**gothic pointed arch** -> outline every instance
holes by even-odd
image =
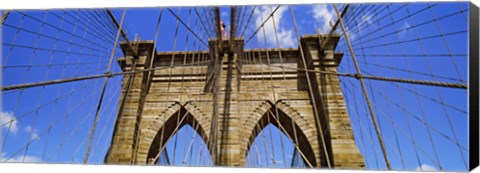
[[[305,120],[301,118],[297,111],[285,104],[280,101],[275,104],[268,101],[263,101],[250,116],[250,121],[255,123],[246,123],[245,126],[247,130],[246,133],[247,140],[245,154],[245,158],[254,140],[267,125],[271,124],[278,128],[282,132],[296,145],[302,154],[304,158],[313,167],[317,167],[317,158],[311,144],[315,143],[315,140],[309,138],[306,133],[312,130],[308,124]]]
[[[166,144],[173,135],[180,129],[186,125],[190,125],[206,145],[209,133],[208,126],[209,128],[208,117],[200,111],[194,103],[188,102],[183,105],[177,102],[171,105],[156,117],[149,121],[144,122],[149,124],[141,130],[142,138],[139,144],[137,158],[137,162],[144,163],[149,163],[149,159],[155,158],[161,152],[162,148],[164,149]]]

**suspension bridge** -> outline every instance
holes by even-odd
[[[278,168],[309,168],[444,171],[470,170],[470,160],[468,93],[469,23],[472,5],[465,2],[290,5],[215,7],[198,7],[126,9],[24,10],[6,10],[1,14],[2,46],[2,84],[1,139],[0,162],[34,162],[57,163],[259,167]]]

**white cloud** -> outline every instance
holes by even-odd
[[[351,31],[347,26],[346,28],[346,32],[350,40],[351,41],[355,40],[357,35]]]
[[[364,14],[362,14],[360,21],[356,23],[356,25],[354,29],[351,29],[355,32],[352,32],[350,28],[348,27],[346,27],[347,33],[348,34],[350,39],[355,41],[357,34],[361,33],[360,34],[373,23],[372,20],[373,16],[371,13],[367,12]]]
[[[422,164],[421,166],[416,168],[415,170],[418,171],[436,171],[438,170],[434,167],[426,164]]]
[[[312,6],[312,8],[313,16],[315,20],[315,24],[317,33],[321,33],[325,34],[329,32],[331,28],[329,23],[330,19],[331,21],[335,15],[334,11],[333,9],[329,9],[327,5],[323,4],[321,5],[316,5]]]
[[[400,29],[402,31],[398,32],[398,36],[401,38],[404,38],[407,34],[408,32],[409,31],[404,29],[409,28],[412,26],[407,22],[405,22]]]
[[[362,18],[362,19],[361,23],[358,23],[360,24],[362,23],[371,24],[372,22],[372,14],[368,13],[364,14],[363,14],[361,18]],[[366,25],[364,24],[362,24],[362,25]]]
[[[263,33],[263,29],[260,29],[258,33],[259,40],[264,44],[264,37],[266,37],[267,42],[268,46],[278,47],[292,47],[295,45],[293,32],[293,28],[289,29],[286,28],[283,23],[284,19],[284,14],[289,9],[285,6],[280,6],[274,14],[273,17],[268,20],[264,25],[265,35]],[[276,8],[269,6],[262,6],[256,9],[254,14],[255,24],[256,28],[260,27],[261,25]],[[278,46],[277,44],[275,32],[275,27],[277,35],[279,44]],[[273,18],[276,21],[274,26]]]
[[[0,125],[2,125],[1,128],[9,129],[10,127],[10,131],[14,133],[18,131],[18,122],[13,113],[11,112],[2,112],[4,111],[0,112]],[[8,124],[5,124],[6,123]],[[3,125],[4,124],[6,125]]]
[[[25,132],[30,133],[31,133],[31,140],[37,140],[41,139],[39,137],[38,130],[35,128],[30,127],[32,126],[27,126],[24,128]]]
[[[39,157],[26,155],[24,159],[23,155],[19,155],[9,159],[5,157],[8,157],[2,153],[2,160],[0,162],[15,163],[36,163],[41,162],[41,159]]]
[[[332,26],[337,19],[337,16],[334,10],[335,9],[330,8],[326,5],[324,4],[320,4],[322,5],[316,5],[312,6],[313,18],[314,16],[315,22],[316,32],[320,34],[327,34],[331,31],[330,20],[331,22]],[[347,26],[345,26],[345,29],[348,36],[350,40],[355,40],[356,38],[356,34],[352,32],[350,28]],[[362,16],[361,20],[364,22],[371,23],[372,15],[368,14],[366,14]],[[340,28],[340,31],[343,36],[343,33],[340,27],[340,25],[336,28]]]
[[[229,13],[226,11],[222,11],[220,15],[221,15],[221,19],[225,20],[229,20],[228,16],[229,18]]]

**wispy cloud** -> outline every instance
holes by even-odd
[[[438,170],[434,167],[426,164],[422,164],[421,166],[416,168],[415,170],[418,171],[436,171]]]
[[[229,14],[227,11],[222,11],[220,15],[222,15],[220,17],[224,20],[228,20]]]
[[[266,37],[267,42],[268,46],[272,46],[277,47],[277,39],[275,33],[275,27],[277,35],[279,47],[293,47],[294,45],[293,30],[286,27],[284,23],[284,15],[288,8],[286,6],[282,6],[274,13],[273,18],[271,18],[265,23],[264,27],[265,31],[265,36],[261,29],[257,34],[262,43],[264,43],[264,37]],[[275,8],[270,6],[262,6],[256,9],[254,14],[255,24],[256,28],[260,27],[261,25],[268,17]],[[275,26],[273,20],[273,19],[275,20]]]
[[[31,140],[37,140],[41,139],[39,137],[38,130],[35,128],[30,127],[32,126],[27,126],[24,128],[25,132],[30,133],[31,133]]]
[[[320,5],[316,5],[312,6],[313,19],[314,18],[315,19],[315,23],[314,24],[316,28],[316,32],[320,34],[328,34],[332,28],[330,24],[332,24],[337,20],[337,16],[333,8],[329,8],[329,6],[328,6],[324,4]],[[348,36],[350,40],[352,40],[356,39],[356,35],[354,31],[353,33],[351,28],[345,25],[345,29]],[[363,16],[362,15],[361,20],[364,22],[371,23],[372,15],[367,14]]]
[[[1,126],[1,128],[10,129],[10,131],[14,133],[18,131],[18,122],[13,113],[11,112],[2,112],[4,111],[0,112],[0,125],[7,124],[3,126]]]
[[[335,14],[333,9],[328,8],[328,6],[324,4],[320,5],[316,5],[312,6],[312,10],[313,16],[315,20],[315,25],[317,33],[321,33],[325,34],[329,32],[331,27],[330,26],[329,21],[334,17],[334,13]]]
[[[411,27],[410,23],[406,22],[405,22],[400,29],[400,32],[398,32],[398,36],[401,38],[405,38],[403,37],[407,36],[408,32],[408,30],[406,29]]]
[[[0,162],[15,163],[36,163],[41,162],[41,159],[39,157],[27,155],[24,157],[23,155],[19,155],[11,158],[10,159],[6,158],[7,156],[3,153],[0,155],[2,156]]]
[[[7,130],[10,129],[10,133],[11,132],[15,134],[20,128],[22,132],[25,132],[29,134],[31,133],[31,140],[35,139],[36,140],[40,139],[39,136],[38,130],[35,128],[33,128],[30,126],[21,127],[18,122],[18,121],[12,112],[0,112],[0,125],[4,125],[0,127]]]
[[[361,15],[360,21],[358,22],[353,30],[355,31],[353,32],[352,33],[348,27],[346,28],[347,32],[352,40],[353,40],[356,38],[357,34],[360,34],[373,23],[372,20],[373,16],[370,12],[366,12],[366,13]]]
[[[367,24],[372,24],[372,14],[367,12],[367,13],[362,15],[361,19],[362,19],[360,23],[358,24],[366,23]],[[362,24],[364,25],[366,24]]]

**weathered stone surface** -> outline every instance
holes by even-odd
[[[149,56],[154,46],[151,41],[139,42],[139,50],[146,53],[134,60],[131,50],[123,42],[122,47],[127,56],[117,60],[124,71],[130,70],[136,60],[136,70],[151,68],[149,62],[153,58],[153,67],[163,68],[151,72],[136,73],[133,79],[122,109],[118,115],[112,142],[104,162],[119,164],[147,164],[149,159],[153,158],[159,153],[158,148],[165,145],[169,137],[173,135],[178,127],[188,124],[195,128],[208,146],[216,165],[227,166],[244,166],[247,152],[256,136],[267,124],[272,123],[285,133],[314,167],[327,167],[327,159],[334,168],[365,168],[364,161],[355,143],[338,76],[308,72],[310,79],[306,78],[306,72],[296,68],[303,68],[302,59],[299,49],[261,49],[243,50],[243,39],[235,39],[239,46],[230,51],[227,40],[223,40],[223,48],[215,49],[216,40],[209,40],[210,52],[166,52],[156,53],[154,58]],[[338,42],[339,36],[334,35],[324,50],[320,50],[320,44],[325,36],[319,35],[303,36],[301,41],[305,59],[309,69],[335,72],[343,54],[332,51]],[[123,82],[122,99],[126,92],[127,74]],[[197,64],[184,67],[185,62],[197,62]],[[171,64],[172,57],[176,57],[173,64]],[[308,86],[309,79],[312,86]],[[184,121],[179,120],[185,117]]]

